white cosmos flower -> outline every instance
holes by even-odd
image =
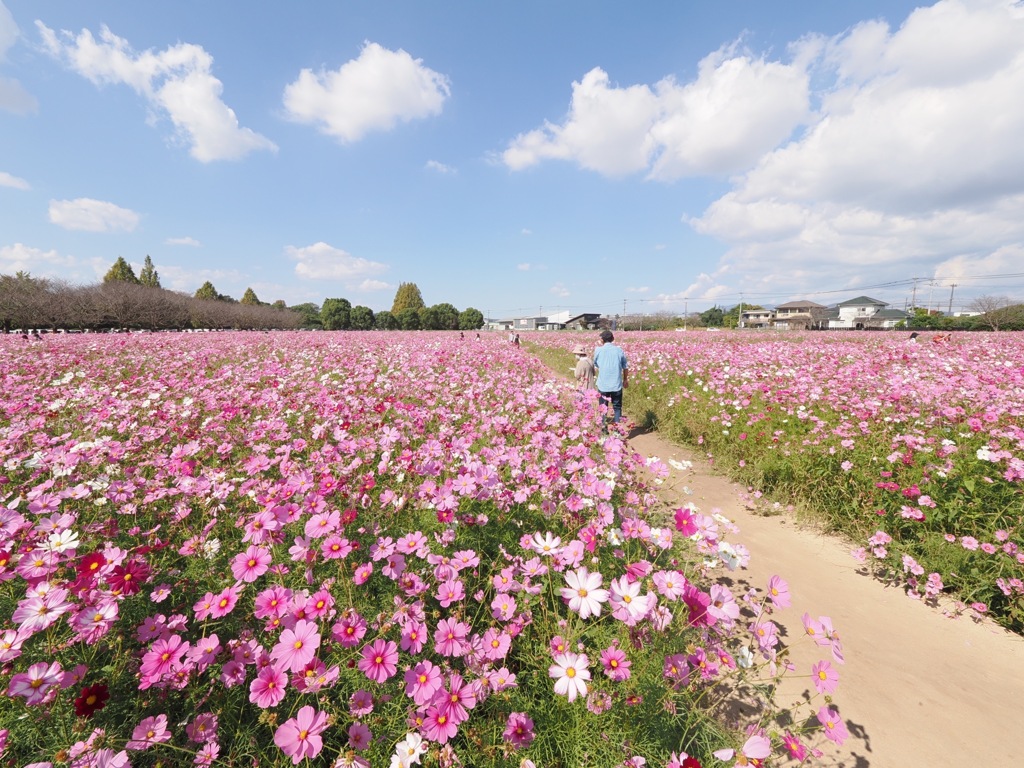
[[[569,702],[573,702],[578,695],[586,696],[587,692],[587,682],[591,676],[589,670],[589,660],[586,654],[579,654],[568,652],[554,656],[554,662],[549,668],[549,677],[556,679],[554,690],[556,694],[567,696]]]
[[[72,530],[65,530],[53,533],[48,538],[47,545],[50,550],[56,552],[63,552],[77,549],[79,545],[79,537],[77,532]]]
[[[574,571],[566,572],[565,577],[567,587],[561,589],[561,596],[568,601],[569,609],[579,613],[581,619],[588,619],[591,615],[599,616],[601,612],[601,604],[607,602],[609,595],[609,591],[601,588],[603,580],[601,574],[596,572],[592,573],[584,566]]]

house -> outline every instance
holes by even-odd
[[[739,324],[740,328],[770,328],[775,317],[774,310],[759,308],[744,310],[740,313]]]
[[[576,330],[592,330],[597,328],[598,322],[601,316],[600,313],[583,313],[567,319],[564,323],[562,327],[567,329]]]
[[[775,309],[775,328],[782,330],[804,330],[820,327],[828,307],[809,300],[798,300],[778,305]]]
[[[828,329],[891,329],[901,322],[907,322],[912,316],[908,313],[901,310],[889,308],[885,302],[865,296],[861,296],[856,298],[841,302],[828,312]]]

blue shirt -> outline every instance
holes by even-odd
[[[596,348],[593,357],[594,364],[598,371],[596,382],[596,388],[602,392],[615,392],[623,389],[623,383],[622,372],[628,368],[626,357],[621,348],[612,343],[607,343]]]

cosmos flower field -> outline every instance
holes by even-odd
[[[905,589],[910,597],[939,604],[952,615],[989,616],[1020,634],[1024,627],[1024,333],[962,333],[941,344],[924,335],[914,342],[901,332],[780,333],[755,331],[709,333],[693,331],[619,335],[633,370],[625,401],[635,418],[655,423],[659,431],[702,452],[717,468],[750,484],[752,504],[769,513],[793,504],[853,540],[852,555],[878,577]],[[536,334],[529,340],[564,353],[584,337]]]
[[[826,616],[802,615],[803,636],[783,639],[774,620],[778,611],[801,611],[782,574],[745,593],[733,593],[721,578],[749,559],[731,522],[713,510],[661,507],[652,487],[679,469],[633,454],[618,432],[602,433],[600,407],[530,355],[495,336],[473,341],[432,333],[225,333],[56,336],[40,343],[0,336],[0,766],[312,765],[323,766],[643,766],[760,765],[779,755],[813,760],[812,737],[842,742],[848,734],[832,703],[844,655],[838,632]],[[795,702],[774,702],[760,683],[789,674],[807,678],[808,695]],[[787,643],[809,646],[818,658],[804,670],[788,662]],[[741,723],[722,718],[740,695],[755,713]]]

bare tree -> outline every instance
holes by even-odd
[[[1001,327],[1016,319],[1021,313],[1019,304],[1009,297],[997,295],[983,295],[974,299],[968,304],[968,308],[981,314],[977,319],[978,323],[989,327],[994,331],[999,331]]]

